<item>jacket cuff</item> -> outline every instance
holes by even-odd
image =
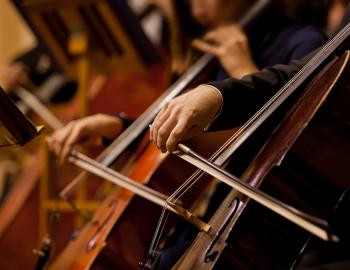
[[[122,121],[123,129],[123,130],[127,129],[134,121],[134,119],[127,117],[125,113],[119,113],[114,116],[118,118]],[[103,137],[102,140],[102,144],[107,146],[111,144],[113,141],[113,140]]]

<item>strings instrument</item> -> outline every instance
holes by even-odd
[[[349,223],[345,217],[349,204],[347,167],[350,162],[347,154],[349,150],[348,124],[350,113],[346,104],[349,100],[348,80],[349,64],[349,54],[347,50],[349,42],[350,25],[347,25],[331,40],[279,91],[240,129],[211,160],[205,159],[185,145],[178,145],[178,156],[233,188],[208,223],[211,228],[210,233],[201,232],[178,262],[172,269],[224,269],[228,262],[233,268],[252,269],[280,269],[295,268],[310,245],[317,243],[320,247],[328,244],[310,238],[310,233],[325,241],[340,242],[328,246],[344,245],[349,237],[346,230],[337,230],[339,223],[344,222],[343,226]],[[270,134],[261,146],[257,148],[254,157],[240,178],[222,169],[226,160],[230,157],[237,161],[234,157],[236,153],[256,143],[255,139],[263,134],[261,126]],[[194,177],[179,188],[168,200],[169,205],[176,202],[198,178]],[[286,201],[308,210],[317,216],[307,214],[287,205]],[[284,117],[271,126],[271,122],[278,111],[281,115],[281,107],[284,107]],[[259,186],[283,199],[283,203],[257,189]],[[163,213],[154,238],[158,238],[165,219]],[[251,199],[278,214],[273,215],[256,204],[252,204]],[[320,130],[323,130],[322,142],[315,139]],[[318,154],[308,153],[310,148],[316,150]],[[287,219],[298,226],[285,222],[282,217]],[[331,224],[325,220],[319,219],[317,215],[329,220]],[[158,252],[153,245],[150,252]],[[334,171],[335,165],[340,173]],[[329,161],[329,156],[335,159]]]
[[[77,265],[83,269],[87,267],[100,268],[111,268],[115,267],[133,269],[138,269],[138,262],[144,260],[147,254],[147,244],[151,241],[153,228],[156,226],[157,214],[161,208],[152,203],[148,203],[138,197],[134,198],[132,193],[117,187],[102,203],[94,215],[91,222],[87,223],[76,239],[69,242],[67,246],[50,265],[49,269],[76,269]],[[161,154],[154,145],[148,143],[148,136],[144,133],[164,103],[181,93],[203,73],[213,61],[213,56],[207,54],[202,57],[142,114],[94,161],[86,159],[80,155],[72,153],[70,161],[91,172],[94,166],[95,174],[111,179],[111,175],[127,180],[124,176],[107,168],[124,155],[137,138],[140,142],[128,162],[124,162],[124,166],[116,168],[130,179],[145,184],[160,191],[164,194],[170,194],[179,185],[178,181],[186,178],[194,172],[192,168],[187,169],[184,162],[177,160],[170,156]],[[202,194],[204,185],[197,187],[195,192],[178,204],[168,205],[168,209],[181,215],[204,231],[209,230],[208,226],[195,217],[188,209],[196,202],[196,198]],[[269,1],[259,1],[242,21],[242,27],[249,23],[267,7]],[[87,174],[83,173],[70,183],[61,193],[61,198],[67,199]],[[158,204],[164,205],[166,197],[156,195]],[[209,156],[218,146],[211,144],[211,149],[205,150]],[[137,189],[121,184],[138,195],[142,195]],[[139,186],[138,187],[152,195],[156,193]],[[169,170],[175,170],[176,174],[169,174]],[[223,143],[223,139],[217,140],[217,144]],[[142,230],[136,225],[142,223]],[[141,212],[137,209],[146,209]],[[154,198],[151,202],[157,202]]]

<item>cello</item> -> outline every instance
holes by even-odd
[[[103,202],[91,221],[82,230],[77,237],[69,242],[66,249],[49,265],[49,269],[82,269],[91,268],[98,269],[103,268],[138,269],[137,262],[145,259],[147,252],[147,244],[151,238],[151,232],[156,223],[156,214],[160,211],[156,206],[146,202],[140,198],[132,198],[132,193],[116,188]],[[148,145],[148,139],[145,137],[133,152],[131,160],[123,170],[129,178],[142,183],[150,182],[148,185],[163,193],[168,194],[178,186],[178,179],[186,179],[192,172],[192,168],[187,169],[184,162],[179,161],[168,155],[160,154],[154,145]],[[207,54],[201,58],[167,91],[107,148],[97,160],[104,166],[108,166],[121,156],[130,145],[147,130],[149,124],[164,103],[179,94],[195,80],[213,61],[213,56]],[[269,1],[260,1],[245,18],[242,24],[248,23],[267,6]],[[77,183],[85,176],[80,174],[61,194],[62,198],[68,198]],[[184,205],[191,205],[196,201],[196,196],[189,196],[183,200]],[[72,155],[69,161],[76,162],[82,161],[77,155]],[[177,175],[169,173],[169,168],[175,171]],[[138,225],[142,219],[146,221],[142,223],[142,229]],[[214,150],[209,149],[208,154]],[[137,161],[133,165],[133,159]],[[197,193],[201,193],[200,188]],[[145,211],[138,210],[143,208]]]
[[[308,251],[322,247],[324,251],[336,253],[338,257],[348,259],[349,235],[347,231],[349,224],[348,214],[349,208],[348,182],[349,176],[348,167],[350,163],[349,121],[350,114],[348,106],[349,98],[348,76],[349,68],[349,47],[350,23],[331,40],[260,110],[230,139],[221,153],[212,160],[207,160],[186,146],[178,145],[178,156],[234,188],[224,200],[208,223],[211,228],[210,232],[200,232],[189,248],[177,262],[172,269],[227,269],[228,265],[235,269],[293,269],[300,266],[312,266],[307,260]],[[230,156],[233,162],[233,169],[239,158],[239,154],[253,146],[254,154],[241,176],[236,177],[221,168]],[[305,224],[301,224],[296,217],[291,217],[272,208],[275,198],[284,201],[277,204],[283,208],[287,203],[303,210],[304,214],[288,206],[289,210],[304,217]],[[274,196],[266,201],[260,200],[258,188]],[[308,221],[321,228],[318,232],[305,225]],[[265,137],[262,144],[256,147],[256,138]],[[177,195],[170,197],[169,204],[182,197]],[[309,232],[313,233],[327,242],[312,238]],[[321,216],[330,221],[330,224],[314,216]],[[297,224],[297,226],[285,220],[282,216]],[[269,208],[275,212],[268,211],[259,204]],[[157,250],[151,247],[151,252],[162,252]],[[239,173],[236,167],[235,175]]]

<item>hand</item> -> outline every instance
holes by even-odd
[[[201,85],[195,89],[170,101],[163,107],[151,126],[150,131],[150,139],[154,141],[163,153],[167,151],[172,152],[176,150],[176,146],[180,141],[200,134],[214,119],[222,105],[222,96],[218,91],[209,86]]]
[[[18,84],[18,82],[24,83],[29,80],[25,71],[25,67],[21,64],[17,63],[12,65],[8,67],[1,67],[0,70],[0,86],[4,88],[6,91],[10,91],[14,89]]]
[[[82,119],[73,121],[64,127],[54,132],[48,139],[48,143],[50,150],[54,152],[60,159],[62,163],[66,160],[69,154],[75,145],[83,143],[96,142],[98,138],[104,137],[112,140],[118,136],[122,132],[123,128],[122,122],[119,118],[112,116],[100,114],[90,116]]]
[[[237,26],[231,25],[230,26],[226,26],[210,32],[205,35],[202,39],[197,39],[193,41],[193,46],[197,49],[206,53],[210,53],[217,57],[224,68],[229,75],[234,78],[240,79],[246,75],[248,75],[258,71],[258,69],[252,58],[247,37]]]

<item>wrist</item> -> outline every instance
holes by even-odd
[[[206,85],[201,85],[206,89],[210,102],[216,110],[217,114],[220,112],[223,105],[223,97],[220,91],[215,87],[209,84],[204,84]]]
[[[100,136],[105,138],[111,140],[115,139],[123,129],[123,124],[121,120],[118,117],[106,115],[100,114],[102,115],[98,115],[99,119],[100,124],[101,122],[100,129]]]
[[[260,71],[259,70],[255,64],[256,63],[246,63],[246,65],[242,66],[239,69],[238,67],[236,74],[235,72],[235,76],[231,76],[238,79],[241,79],[246,76],[258,72],[256,71]]]

